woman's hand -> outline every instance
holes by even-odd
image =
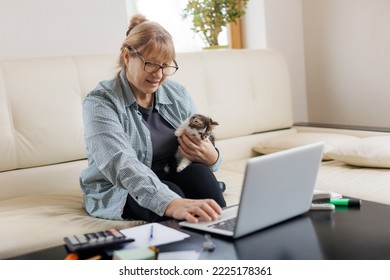
[[[165,216],[171,217],[178,220],[186,220],[189,222],[196,223],[200,221],[212,221],[217,220],[219,216],[222,212],[221,208],[214,200],[210,199],[191,199],[179,198],[173,200],[167,207],[165,212]]]
[[[192,135],[186,134],[187,132],[182,135],[183,136],[178,137],[179,146],[179,150],[185,157],[194,162],[198,162],[209,166],[214,164],[218,158],[218,153],[214,146],[209,139],[201,140]]]

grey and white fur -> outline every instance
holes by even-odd
[[[218,122],[214,121],[209,117],[201,114],[194,114],[186,119],[177,129],[175,132],[176,137],[180,137],[186,130],[191,135],[193,135],[200,140],[204,140],[208,138],[214,146],[215,144],[215,138],[213,134],[213,130],[218,124],[219,126]],[[186,167],[192,163],[192,161],[182,155],[178,149],[175,155],[177,162],[176,172],[180,172],[186,168]],[[169,173],[169,167],[164,170]]]

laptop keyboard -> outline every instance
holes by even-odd
[[[234,231],[235,226],[237,217],[232,217],[232,218],[225,220],[208,226],[210,227],[219,229],[224,230],[230,231]]]

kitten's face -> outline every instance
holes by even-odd
[[[190,128],[195,130],[198,131],[201,138],[203,140],[209,137],[211,134],[215,126],[219,125],[218,123],[214,121],[209,117],[199,114],[195,114],[190,118],[189,125]]]

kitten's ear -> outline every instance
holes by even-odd
[[[220,124],[219,123],[215,121],[214,122],[211,118],[211,124],[212,126],[216,126]]]

